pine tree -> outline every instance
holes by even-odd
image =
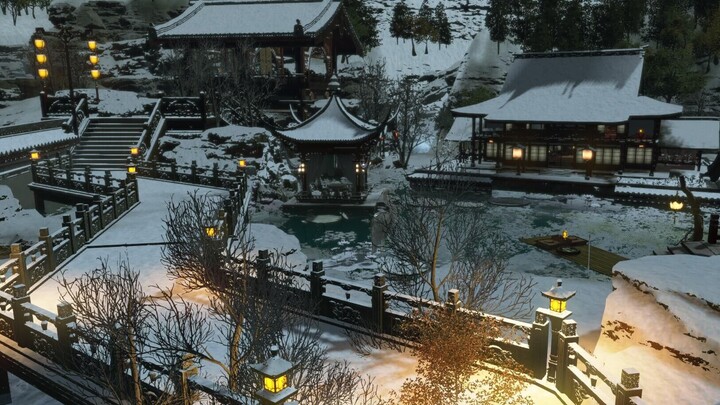
[[[534,32],[534,27],[538,18],[538,7],[537,0],[514,0],[511,4],[511,13],[512,17],[509,24],[510,32],[516,43],[520,45],[525,50],[534,50],[531,42]]]
[[[587,49],[590,47],[588,43],[589,35],[588,31],[589,23],[585,5],[585,0],[564,0],[560,5],[560,13],[561,17],[558,29],[558,42],[557,47],[561,50],[576,50]]]
[[[378,23],[377,10],[369,6],[365,0],[344,0],[344,5],[351,23],[361,42],[367,49],[372,48],[380,45],[379,34],[377,27]]]
[[[439,49],[441,44],[449,45],[452,41],[452,32],[451,32],[449,20],[446,13],[445,8],[442,2],[439,2],[434,11],[434,17],[433,24],[435,28],[435,36],[434,40],[438,43],[438,47]]]
[[[411,31],[408,26],[409,26],[408,19],[411,18],[411,11],[405,1],[406,0],[402,0],[394,6],[392,17],[390,24],[390,32],[392,36],[396,38],[396,43],[399,43],[399,38],[407,39],[411,35]]]
[[[505,0],[490,0],[488,9],[485,20],[485,25],[489,31],[491,40],[497,42],[497,52],[499,55],[500,47],[500,43],[506,40],[510,33],[510,19],[511,5],[509,1]]]
[[[624,38],[622,23],[618,16],[618,11],[612,1],[604,0],[600,2],[592,3],[589,7],[589,16],[590,26],[595,28],[588,41],[588,45],[595,49],[606,49],[616,47]]]
[[[433,25],[433,12],[429,5],[428,0],[423,0],[418,12],[414,27],[415,29],[415,38],[425,42],[425,54],[428,54],[428,41],[433,37],[435,28]]]

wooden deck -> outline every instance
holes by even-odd
[[[589,248],[590,260],[590,269],[599,273],[606,275],[611,276],[613,266],[620,261],[627,260],[626,258],[596,247],[591,245]],[[521,241],[576,263],[584,267],[588,265],[588,245],[577,245],[571,246],[580,252],[577,254],[560,254],[555,248],[549,249],[543,247],[538,241],[550,238],[553,236],[543,236],[532,238],[520,238]]]

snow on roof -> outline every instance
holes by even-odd
[[[679,115],[682,111],[682,106],[662,102],[638,95],[643,67],[643,49],[629,49],[608,51],[519,54],[510,66],[504,86],[497,97],[475,105],[454,109],[454,113],[461,115],[481,115],[491,121],[612,123],[628,121],[630,117]]]
[[[356,142],[363,141],[374,135],[379,136],[379,126],[374,126],[359,119],[348,112],[339,97],[333,95],[327,102],[324,107],[307,120],[288,129],[273,131],[278,135],[294,141],[305,142]]]
[[[294,35],[294,28],[298,19],[303,26],[305,35],[313,36],[323,29],[334,17],[341,4],[339,0],[267,1],[227,0],[229,1],[199,1],[192,5],[176,18],[154,27],[158,38],[170,38],[192,36],[289,36]]]
[[[59,128],[47,130],[27,133],[9,136],[0,137],[0,154],[16,152],[48,145],[59,142],[70,140],[77,137],[72,133],[67,133]]]
[[[694,149],[713,150],[720,150],[720,120],[716,119],[698,118],[695,119],[663,120],[661,126],[660,146],[665,147]]]
[[[472,134],[472,119],[465,117],[456,117],[450,129],[445,138],[446,141],[470,141]]]

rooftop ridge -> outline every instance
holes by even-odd
[[[614,49],[602,50],[594,50],[572,51],[537,52],[533,52],[517,53],[513,54],[514,57],[519,59],[542,58],[565,57],[605,56],[628,55],[644,55],[645,47],[639,48]]]

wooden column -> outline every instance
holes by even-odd
[[[475,127],[476,118],[472,116],[471,121],[471,166],[475,168],[477,156],[477,151],[476,146],[477,140],[476,125]]]

